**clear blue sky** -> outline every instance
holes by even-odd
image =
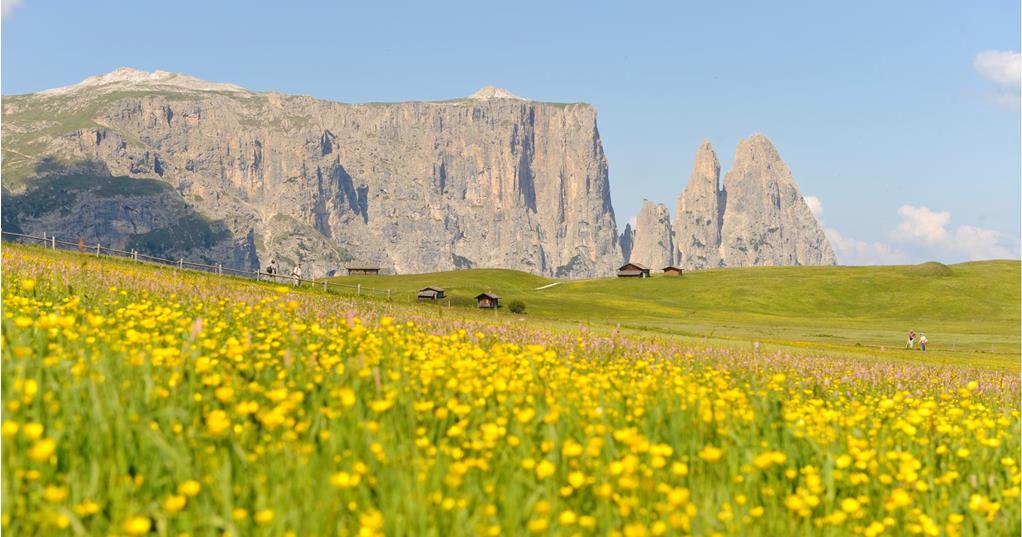
[[[727,170],[739,139],[757,131],[772,138],[807,196],[818,197],[842,262],[954,261],[974,257],[1018,257],[1020,229],[1020,123],[1017,82],[994,82],[973,64],[981,51],[1019,51],[1019,1],[765,2],[624,3],[620,2],[467,3],[445,2],[149,2],[5,0],[2,39],[2,93],[9,96],[67,84],[123,66],[188,73],[209,80],[349,102],[447,99],[468,94],[489,83],[538,100],[594,103],[609,162],[614,206],[621,226],[636,213],[643,197],[671,206],[690,174],[694,151],[702,138],[710,138]]]

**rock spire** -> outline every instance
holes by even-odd
[[[723,188],[719,187],[720,164],[709,143],[704,141],[697,151],[694,167],[688,184],[679,197],[673,237],[679,249],[682,266],[689,269],[771,265],[836,265],[836,257],[820,225],[808,207],[789,169],[770,140],[762,134],[755,134],[739,143],[732,166],[725,176]]]
[[[644,200],[636,222],[634,243],[628,261],[644,265],[654,270],[658,270],[674,263],[674,248],[673,244],[669,210],[664,204],[655,204],[648,200]]]

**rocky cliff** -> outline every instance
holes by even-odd
[[[623,231],[619,237],[619,243],[623,256],[622,260],[626,261],[630,259],[631,254],[635,238],[635,232],[632,228],[630,223],[627,223]]]
[[[674,223],[674,238],[678,260],[683,267],[690,269],[699,269],[721,266],[721,255],[719,250],[721,229],[725,202],[724,195],[719,186],[720,165],[716,155],[709,141],[704,141],[697,150],[694,165],[688,184],[678,198]]]
[[[648,200],[644,200],[636,221],[633,242],[628,261],[641,264],[656,271],[673,264],[674,260],[674,250],[669,210],[664,204],[654,204]]]
[[[607,166],[592,105],[531,102],[496,88],[485,88],[470,98],[441,102],[346,104],[272,93],[253,93],[236,86],[209,83],[184,75],[123,69],[70,87],[3,99],[3,166],[5,195],[16,214],[4,222],[29,231],[89,235],[86,240],[129,241],[155,231],[171,234],[182,225],[174,215],[207,221],[209,232],[190,245],[186,236],[174,236],[177,254],[209,258],[231,251],[230,258],[256,267],[273,257],[286,267],[300,261],[314,277],[341,269],[345,261],[357,258],[403,274],[471,267],[507,267],[550,276],[581,277],[608,274],[621,257],[610,198]],[[55,177],[152,179],[165,186],[181,207],[155,196],[111,195],[110,189],[81,188],[54,210],[22,214],[16,201]],[[88,227],[85,206],[98,206],[114,202],[135,216],[135,226]]]
[[[726,204],[721,231],[721,254],[723,265],[730,266],[781,265],[836,265],[836,257],[821,227],[805,202],[791,173],[773,145],[765,136],[757,134],[739,143],[733,164],[725,177],[724,186]]]
[[[723,189],[718,190],[720,167],[712,148],[707,141],[698,149],[694,168],[689,183],[679,198],[675,227],[675,240],[679,247],[682,266],[689,269],[769,265],[836,265],[836,257],[821,227],[807,206],[790,171],[771,142],[763,135],[757,134],[739,143],[733,163],[725,178]]]

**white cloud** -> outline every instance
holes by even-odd
[[[926,252],[930,257],[975,260],[1018,257],[1018,249],[1007,246],[1008,238],[998,231],[967,225],[958,226],[952,230],[948,226],[951,219],[950,213],[943,211],[937,212],[923,206],[904,205],[897,210],[902,219],[892,236],[895,240],[927,247]]]
[[[21,5],[23,2],[23,0],[3,0],[0,3],[0,16],[2,19],[6,19],[10,16],[14,9]]]
[[[823,209],[821,201],[817,197],[813,196],[803,196],[804,201],[812,213],[817,219],[817,220],[821,220],[822,218]]]
[[[927,244],[935,244],[946,240],[948,235],[945,227],[950,220],[950,212],[935,212],[926,207],[916,207],[909,205],[904,205],[897,210],[902,219],[898,227],[892,235],[897,240],[908,242],[916,240],[920,240]]]
[[[989,95],[991,100],[1000,105],[1010,107],[1015,109],[1019,108],[1022,97],[1022,53],[1013,51],[1005,51],[987,50],[979,53],[974,58],[973,65],[977,72],[984,78],[992,82],[997,88]]]
[[[834,251],[839,263],[845,265],[883,265],[908,263],[908,256],[902,251],[885,243],[877,242],[869,242],[843,236],[837,229],[824,227],[824,232]],[[823,209],[821,200],[814,196],[804,196],[805,202],[822,227],[824,225],[822,217]]]
[[[999,86],[1018,89],[1022,84],[1022,53],[1011,51],[998,51],[989,50],[978,53],[974,60],[974,67],[981,75]]]
[[[966,225],[956,228],[954,236],[954,244],[957,250],[970,260],[993,259],[1000,259],[1012,257],[1009,249],[1003,245],[1004,237],[997,231]]]
[[[906,253],[890,245],[880,242],[869,242],[842,236],[835,228],[825,228],[825,233],[841,264],[848,265],[876,265],[905,264],[909,263],[909,258]]]
[[[923,206],[904,205],[897,210],[901,222],[890,235],[898,244],[880,241],[866,241],[842,235],[837,229],[825,226],[824,231],[840,263],[846,265],[872,265],[905,264],[930,260],[953,262],[972,260],[1018,258],[1022,247],[998,231],[967,225],[950,228],[951,216],[948,211],[935,211]],[[822,202],[816,197],[806,197],[807,204],[823,225],[821,217],[823,211]]]

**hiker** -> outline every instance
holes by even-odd
[[[269,264],[266,268],[266,274],[270,275],[271,277],[277,272],[275,260],[273,259],[272,258]]]
[[[299,262],[293,269],[291,274],[294,280],[294,287],[298,287],[300,284],[302,276],[302,270]]]
[[[926,347],[928,342],[928,340],[925,335],[926,334],[921,334],[920,337],[919,341],[921,349],[921,351],[926,351]]]
[[[910,330],[908,334],[908,339],[907,343],[906,348],[911,349],[914,347],[915,337],[916,339],[916,334],[914,330]]]

